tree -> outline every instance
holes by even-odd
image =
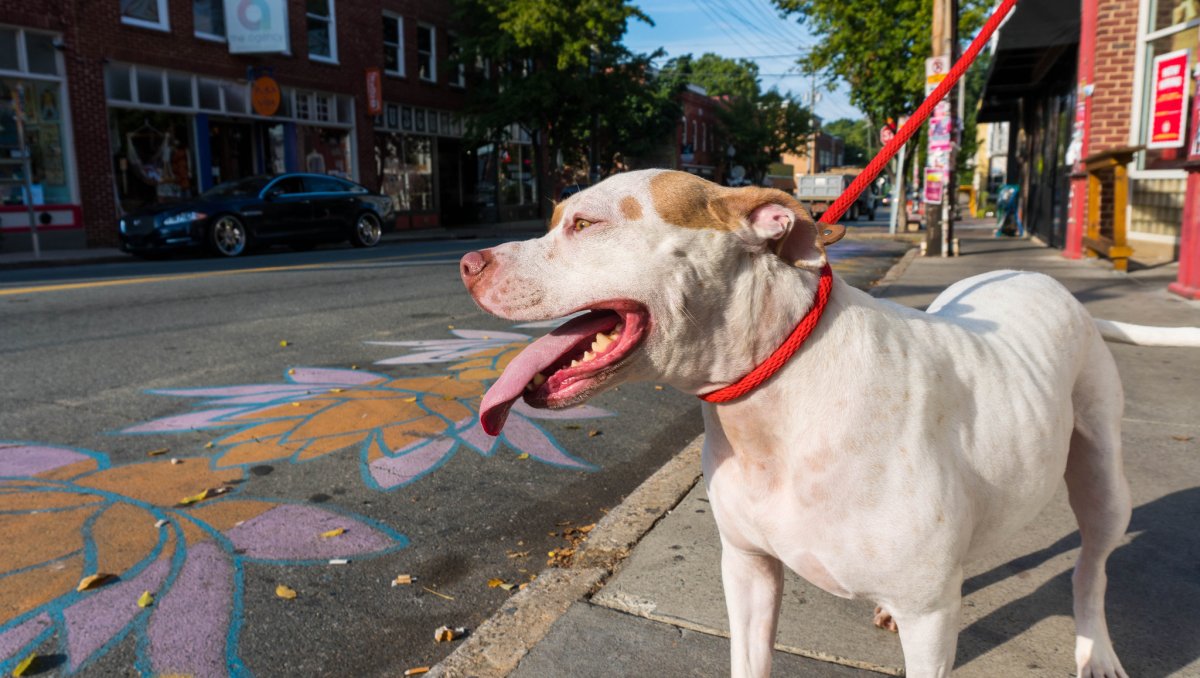
[[[650,61],[661,54],[634,54],[619,43],[630,20],[652,21],[628,0],[453,0],[455,17],[462,31],[454,60],[468,68],[468,135],[482,141],[503,140],[515,123],[526,130],[540,148],[538,158],[577,164],[601,164],[618,152],[632,157],[649,151],[650,141],[668,137],[681,112],[675,96],[682,83],[653,78]],[[539,163],[543,199],[555,197],[543,163]]]
[[[730,59],[707,53],[697,59],[687,55],[672,60],[664,69],[664,73],[677,73],[679,77],[704,88],[708,95],[721,99],[724,103],[718,114],[717,147],[732,146],[736,154],[732,162],[745,168],[749,181],[760,183],[771,164],[777,162],[783,153],[803,153],[812,128],[810,112],[793,98],[774,89],[762,93],[759,81],[757,64],[745,59]]]
[[[823,131],[831,135],[839,137],[843,140],[844,148],[844,164],[851,166],[865,166],[870,160],[872,155],[868,137],[870,128],[866,121],[843,118],[823,124]]]

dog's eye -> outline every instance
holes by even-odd
[[[574,225],[574,230],[578,232],[592,225],[592,222],[586,219],[579,218],[575,220]]]

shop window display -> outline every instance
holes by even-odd
[[[430,211],[434,210],[432,168],[432,139],[427,137],[384,132],[380,132],[376,134],[375,149],[376,170],[380,180],[380,192],[392,198],[396,211]]]
[[[1156,0],[1151,6],[1149,28],[1153,34],[1151,39],[1144,43],[1147,50],[1145,68],[1142,114],[1142,136],[1145,137],[1153,98],[1153,74],[1151,70],[1154,58],[1163,54],[1185,49],[1190,50],[1186,72],[1190,74],[1197,65],[1197,47],[1200,43],[1200,0]],[[1173,169],[1182,167],[1187,155],[1186,148],[1149,149],[1144,152],[1143,169]],[[1186,77],[1188,84],[1188,101],[1198,95],[1193,77]],[[1185,130],[1184,139],[1191,139],[1193,135],[1191,116],[1187,115],[1185,119]]]
[[[67,164],[64,157],[64,150],[61,101],[61,84],[57,82],[36,81],[13,78],[0,78],[0,157],[7,161],[0,165],[0,170],[6,177],[19,178],[22,172],[19,160],[19,140],[17,135],[15,99],[23,100],[25,116],[24,124],[25,140],[31,161],[32,201],[36,204],[63,204],[71,201]],[[0,197],[4,204],[22,204],[24,191],[20,186],[4,184],[4,192]]]
[[[350,155],[350,136],[348,130],[299,125],[297,131],[299,146],[298,150],[304,171],[321,174],[329,174],[349,179]]]
[[[110,138],[113,148],[113,156],[117,193],[122,210],[128,212],[150,204],[173,202],[193,196],[195,192],[195,183],[190,120],[186,115],[159,112],[115,109],[110,112]]]

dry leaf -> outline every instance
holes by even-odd
[[[113,575],[105,573],[96,573],[82,578],[78,584],[76,590],[80,592],[93,589],[103,585],[113,578]]]
[[[181,506],[186,506],[197,503],[212,496],[211,490],[207,489],[199,493],[179,500],[178,504]]]
[[[205,445],[205,449],[210,449],[214,447],[214,443],[210,441]]]
[[[526,460],[530,457],[529,453],[522,453],[517,456],[518,461],[519,460]]]
[[[30,668],[37,658],[37,653],[32,653],[14,667],[11,674],[14,677],[20,677],[25,675],[26,671]]]
[[[524,558],[529,555],[529,551],[522,551],[518,552],[510,551],[507,554],[508,558],[512,559],[519,558]]]
[[[514,589],[516,585],[509,583],[502,583],[499,587],[506,591],[510,591]]]
[[[659,385],[655,385],[655,390],[660,391],[664,390],[663,389],[663,386]]]
[[[603,433],[599,430],[591,430],[587,433],[588,437],[595,437],[600,435]]]
[[[1193,440],[1194,436],[1178,435],[1173,435],[1172,438],[1178,441],[1183,442],[1187,442]]]
[[[565,426],[564,424],[564,429],[569,430],[579,430],[582,428],[581,425],[575,424],[566,424]]]
[[[501,579],[497,578],[493,578],[488,580],[487,585],[490,588],[496,588],[502,586],[505,582]]]
[[[358,370],[359,368],[357,364],[352,364],[351,367],[352,370]]]
[[[289,376],[290,375],[294,375],[295,374],[295,370],[294,368],[290,368],[288,371]]]
[[[391,584],[393,587],[401,585],[409,585],[413,583],[413,576],[406,574],[402,574],[397,576],[392,580]]]
[[[287,347],[289,344],[289,342],[285,340],[281,340],[283,341],[280,341],[280,346],[283,347]]]
[[[276,596],[280,598],[290,600],[296,598],[298,594],[295,590],[283,584],[278,584],[275,592]]]
[[[440,597],[447,600],[455,600],[454,597],[448,595],[429,588],[423,586],[422,589],[430,593]]]
[[[158,449],[152,450],[147,453],[147,455],[152,457],[165,455],[168,451],[169,453],[170,448],[160,448]]]
[[[324,539],[333,538],[341,535],[347,532],[345,528],[340,527],[321,533],[320,537]]]
[[[586,534],[593,530],[595,527],[595,523],[584,526],[578,528],[579,532]]]
[[[448,325],[447,328],[451,330],[455,329],[455,326],[453,325]]]
[[[294,401],[292,404],[293,407],[300,407],[302,403]]]
[[[417,401],[417,397],[413,396],[415,397],[409,397],[401,399],[403,403],[404,402],[410,403],[415,402]]]
[[[420,667],[416,667],[405,670],[403,675],[406,677],[420,675],[430,672],[430,667],[426,666],[422,666]]]
[[[441,626],[434,632],[435,642],[450,642],[464,636],[467,630],[465,627],[456,627],[452,628],[445,626]]]
[[[331,394],[332,393],[341,393],[345,391],[345,389],[343,388],[334,388],[330,389]]]
[[[142,608],[149,607],[154,601],[154,597],[149,591],[145,591],[139,598],[137,601],[137,605]]]
[[[527,588],[529,584],[527,583],[523,583],[518,586],[518,590],[521,591],[525,590]]]

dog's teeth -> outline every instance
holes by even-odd
[[[533,378],[532,383],[535,387],[539,387],[547,381],[546,377],[539,372],[535,374]]]
[[[612,338],[605,334],[598,333],[595,340],[592,344],[593,351],[598,352],[604,352],[612,344],[613,340]]]
[[[579,365],[579,361],[577,360],[572,360],[570,364],[570,367],[575,367]]]
[[[592,361],[596,356],[590,351],[584,353],[583,359],[583,363],[584,362]]]

